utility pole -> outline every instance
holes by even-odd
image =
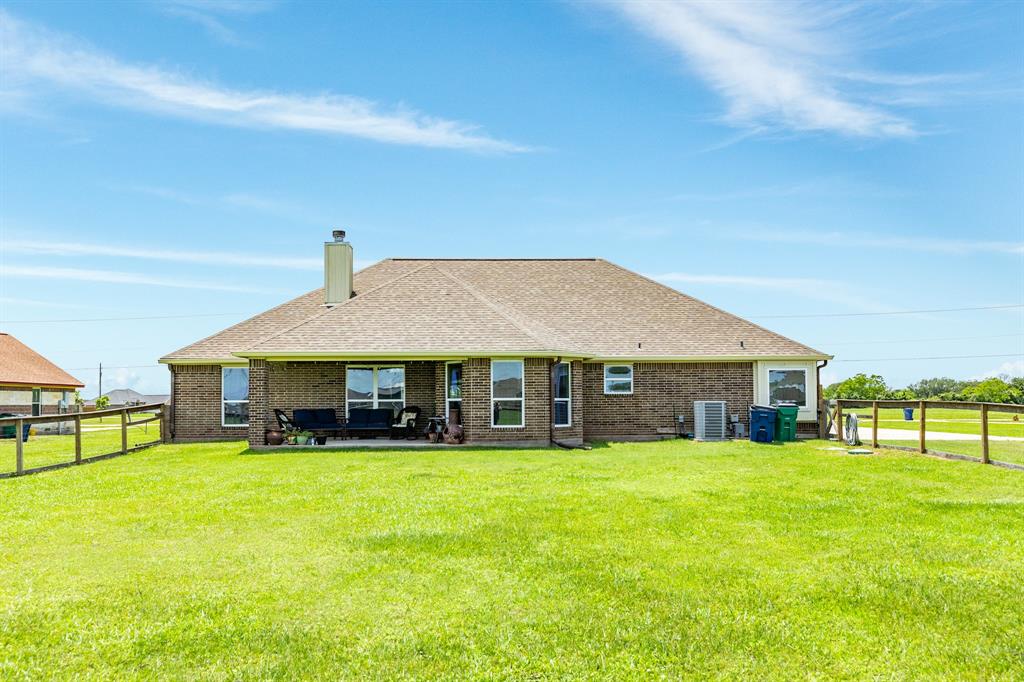
[[[99,390],[97,398],[103,395],[103,390],[102,386],[103,386],[102,382],[103,376],[102,361],[99,364]]]

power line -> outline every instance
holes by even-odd
[[[856,345],[879,344],[910,342],[919,342],[942,341],[996,339],[1024,336],[1021,332],[1012,334],[991,335],[971,336],[949,337],[909,338],[900,339],[880,340],[843,341],[835,342],[818,342],[810,345],[817,346]]]
[[[1005,305],[953,308],[909,310],[877,312],[845,313],[804,314],[786,315],[751,315],[750,317],[761,319],[783,319],[806,318],[849,317],[899,315],[929,313],[953,312],[1020,308],[1024,308],[1024,304],[1010,304]]]
[[[990,358],[999,358],[1012,357],[1017,358],[1024,357],[1024,354],[1018,353],[1013,353],[1009,354],[971,355],[941,356],[929,356],[886,358],[846,359],[835,359],[830,362],[834,363],[843,362],[871,362],[894,361],[955,359]]]
[[[100,366],[100,372],[104,369],[130,369],[145,368],[160,367],[160,364],[150,364],[148,365],[122,366]],[[77,371],[96,370],[97,366],[91,366],[89,367],[67,368],[61,368],[69,371]]]

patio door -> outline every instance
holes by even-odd
[[[354,408],[391,408],[396,417],[404,406],[405,370],[404,366],[348,366],[346,370],[346,416]]]

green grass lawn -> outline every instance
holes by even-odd
[[[373,678],[528,679],[772,678],[1021,679],[1024,675],[1024,473],[891,451],[870,457],[828,451],[821,441],[770,446],[669,441],[599,447],[590,452],[557,450],[330,451],[304,450],[247,453],[242,443],[162,446],[95,464],[0,482],[0,678],[341,679]]]
[[[74,435],[35,435],[22,445],[25,469],[59,463],[74,461]],[[83,420],[82,444],[83,458],[121,451],[120,416]],[[128,447],[160,439],[160,420],[139,426],[128,426]],[[16,471],[16,441],[12,438],[0,439],[0,474]],[[134,419],[141,420],[151,415],[132,415]]]
[[[926,413],[926,427],[928,431],[933,431],[974,434],[980,435],[980,415],[978,411],[947,409],[928,409]],[[1013,414],[996,412],[989,412],[989,435],[1009,436],[1024,438],[1024,421],[1013,422]],[[885,428],[917,431],[919,427],[919,411],[915,408],[913,421],[905,421],[901,409],[879,409],[879,428]],[[861,424],[867,424],[869,428],[872,420],[871,408],[860,408],[846,409],[843,413],[856,413]]]
[[[1024,465],[1024,442],[1016,441],[990,441],[989,455],[992,460],[1014,463]],[[966,455],[981,458],[981,441],[949,441],[926,439],[926,445],[929,450],[947,453]],[[916,441],[894,441],[888,442],[881,440],[880,445],[895,445],[905,447],[916,447]],[[862,440],[867,444],[870,439],[869,435],[865,438],[861,431]]]

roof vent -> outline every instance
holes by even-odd
[[[332,231],[332,236],[335,242],[345,242],[346,231],[338,229]]]

